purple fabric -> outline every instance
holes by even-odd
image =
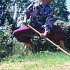
[[[31,20],[30,21],[30,25],[33,26],[38,26],[40,28],[43,26],[41,25],[45,25],[44,30],[48,32],[49,32],[52,27],[53,23],[52,20],[53,22],[53,12],[50,6],[48,5],[44,6],[41,4],[37,3],[33,3],[29,5],[26,9],[24,13],[26,14],[28,19],[30,18]]]

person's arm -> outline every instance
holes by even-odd
[[[27,23],[27,15],[25,13],[24,20],[25,21],[22,21]]]
[[[28,24],[27,21],[30,17],[31,12],[32,14],[33,8],[34,3],[32,3],[24,10],[23,14],[24,12],[24,17],[23,24],[26,25]]]
[[[45,26],[45,30],[44,34],[46,37],[47,33],[49,33],[51,28],[53,24],[53,12],[51,11],[48,15],[47,19],[46,17]]]
[[[46,37],[49,32],[50,34],[50,29],[52,28],[53,22],[53,12],[51,8],[49,6],[49,11],[47,15],[47,17],[45,21],[44,29],[45,29],[44,33],[40,33],[42,34],[40,36],[42,37]]]
[[[30,18],[30,14],[33,10],[33,7],[34,3],[31,3],[25,10],[24,12],[25,16],[24,17],[24,21],[27,22],[27,18],[28,20]]]

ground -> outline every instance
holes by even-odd
[[[70,63],[67,63],[63,65],[57,65],[49,68],[49,67],[44,68],[40,69],[40,68],[36,70],[70,70]]]
[[[18,69],[23,70],[28,70],[30,69],[25,69],[26,64],[27,65],[31,65],[36,64],[37,65],[41,63],[33,62],[20,62],[18,63],[9,63],[7,64],[3,63],[5,64],[0,64],[0,70],[20,70]],[[31,69],[33,70],[70,70],[70,63],[66,63],[62,65],[56,65],[52,67],[47,67],[43,68],[39,67]]]

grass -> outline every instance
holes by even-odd
[[[44,68],[53,66],[58,65],[62,65],[66,63],[70,63],[70,57],[65,54],[62,52],[53,52],[55,53],[46,51],[45,52],[41,52],[36,54],[30,54],[22,56],[18,56],[16,55],[5,58],[0,64],[0,70],[36,70],[38,68]]]

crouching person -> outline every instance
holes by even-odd
[[[25,13],[24,22],[25,25],[27,25],[14,31],[13,35],[15,36],[13,37],[16,37],[18,41],[26,43],[25,44],[25,49],[29,48],[31,43],[30,42],[31,37],[35,35],[39,35],[33,31],[33,30],[26,26],[28,25],[27,20],[30,19],[30,21],[29,25],[30,25],[41,33],[40,35],[43,39],[43,37],[47,37],[48,34],[49,36],[50,31],[53,27],[53,19],[52,21],[53,17],[53,11],[50,6],[49,6],[52,1],[53,0],[42,0],[38,3],[34,3],[36,2],[30,4],[25,10],[24,13]],[[62,40],[60,43],[63,49],[65,49],[64,44],[63,45]]]
[[[30,25],[40,32],[41,33],[40,36],[42,37],[46,37],[49,32],[50,34],[50,29],[52,29],[53,21],[52,23],[53,16],[53,12],[50,6],[48,5],[50,4],[52,0],[41,0],[40,3],[33,3],[26,9],[25,13],[26,15],[25,22],[28,22],[26,20],[30,18],[31,22],[30,20]]]

